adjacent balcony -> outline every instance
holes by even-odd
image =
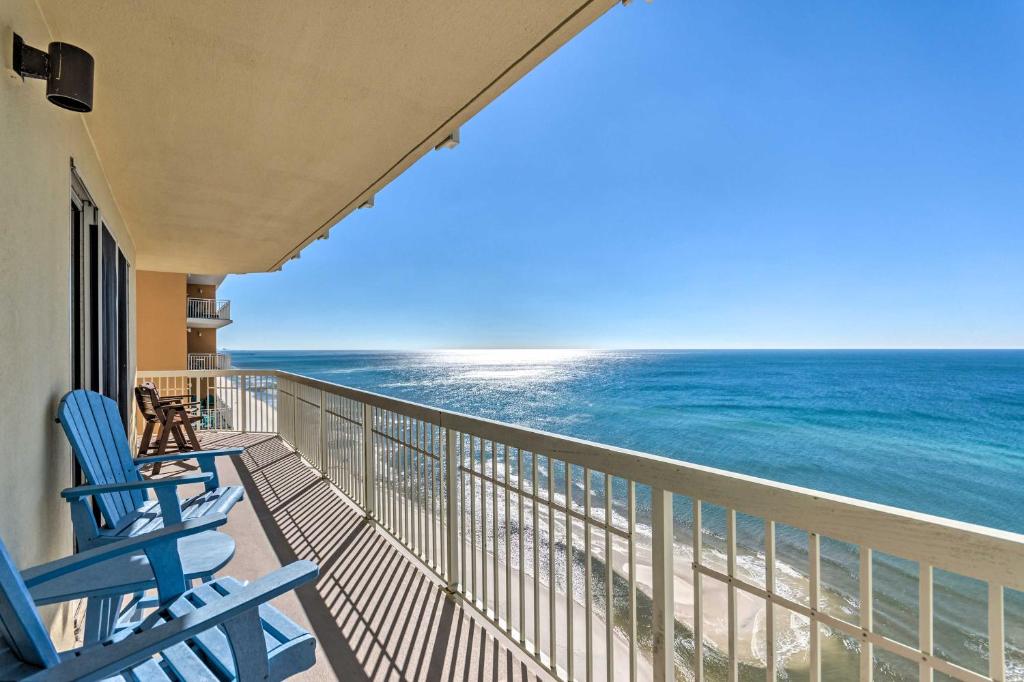
[[[219,370],[231,368],[231,356],[227,353],[187,353],[187,370]]]
[[[186,304],[186,323],[189,328],[218,328],[223,327],[231,323],[230,300],[211,299],[188,297]]]
[[[475,679],[507,677],[603,680],[912,680],[955,679],[977,682],[1017,679],[1024,663],[1024,536],[438,409],[280,371],[225,370],[188,372],[138,372],[166,393],[190,392],[210,412],[200,425],[205,442],[248,444],[247,454],[235,463],[255,512],[247,527],[235,517],[235,533],[264,535],[275,548],[263,561],[309,558],[321,563],[322,576],[315,589],[298,596],[335,676],[355,678]]]

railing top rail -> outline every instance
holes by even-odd
[[[214,299],[210,298],[190,296],[186,299],[191,302],[206,302],[220,304],[224,304],[230,302],[230,299]]]
[[[143,379],[169,377],[202,378],[213,377],[252,376],[277,376],[277,370],[228,369],[220,370],[138,370],[136,374],[136,380]]]
[[[1019,590],[1024,590],[1024,535],[842,496],[659,456],[453,412],[287,372],[235,370],[191,373],[196,375],[269,374],[427,422],[623,478],[844,541]]]

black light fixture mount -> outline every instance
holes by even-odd
[[[27,45],[16,32],[13,36],[13,55],[12,64],[14,71],[23,77],[41,79],[47,82],[46,93],[47,99],[57,106],[77,112],[91,112],[93,104],[94,59],[88,52],[76,46],[66,43],[50,42],[47,53]]]

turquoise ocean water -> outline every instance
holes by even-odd
[[[233,351],[233,365],[244,368],[275,368],[445,408],[863,499],[1017,532],[1024,532],[1024,351],[493,351],[417,352]],[[960,664],[983,672],[987,655],[984,586],[936,572],[936,637],[938,650]],[[876,558],[876,620],[887,635],[913,645],[916,640],[916,566],[883,556]],[[825,544],[824,578],[837,598],[835,608],[855,616],[857,551],[840,543]],[[1008,594],[1011,663],[1017,666],[1022,634],[1014,619],[1023,611],[1019,594]],[[799,570],[803,541],[799,533],[780,532],[780,556]],[[913,679],[916,671],[882,656],[879,673],[883,679]],[[851,671],[839,645],[825,664],[830,678],[845,679]],[[740,518],[741,538],[754,547],[760,539],[758,523]],[[677,508],[677,531],[689,522],[689,510]],[[711,534],[720,520],[709,509],[707,525]],[[677,642],[684,659],[686,642]],[[796,665],[790,677],[802,677]]]

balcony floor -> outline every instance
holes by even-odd
[[[276,606],[314,633],[318,641],[317,666],[302,679],[387,680],[549,680],[550,676],[471,609],[445,597],[441,583],[389,537],[363,520],[363,514],[277,437],[269,434],[207,433],[202,438],[205,447],[245,446],[247,451],[239,458],[222,458],[218,464],[222,484],[243,484],[247,499],[235,507],[224,530],[234,537],[238,547],[236,556],[223,572],[241,579],[253,579],[295,559],[308,559],[320,564],[319,580],[275,601]],[[172,464],[165,473],[176,473]]]

